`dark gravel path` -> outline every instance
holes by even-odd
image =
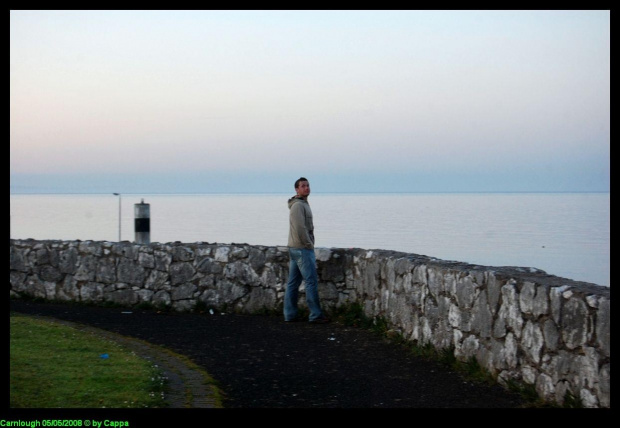
[[[304,322],[284,323],[280,317],[221,314],[159,313],[155,311],[10,300],[10,310],[28,314],[48,316],[92,326],[159,345],[186,356],[214,377],[225,395],[224,407],[229,408],[517,408],[523,405],[522,399],[498,386],[490,386],[472,383],[436,364],[410,355],[405,349],[389,342],[370,332],[336,323],[315,325]]]

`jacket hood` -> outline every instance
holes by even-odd
[[[306,202],[307,204],[307,200],[304,198],[297,195],[296,195],[288,199],[288,204],[289,210],[295,203],[300,202]]]

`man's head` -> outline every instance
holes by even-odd
[[[304,177],[302,177],[295,181],[295,188],[297,195],[303,197],[307,197],[310,193],[310,186],[308,180]]]

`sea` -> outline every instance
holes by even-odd
[[[396,250],[441,259],[487,266],[511,266],[537,268],[551,275],[610,287],[610,193],[327,193],[310,195],[309,202],[313,212],[317,247]],[[293,194],[111,194],[10,194],[10,237],[14,239],[119,241],[135,239],[134,225],[136,204],[149,204],[151,242],[197,242],[283,246],[288,243],[288,200]]]

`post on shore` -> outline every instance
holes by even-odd
[[[140,203],[134,205],[135,221],[135,242],[139,244],[150,244],[150,204],[145,203],[143,198]]]

